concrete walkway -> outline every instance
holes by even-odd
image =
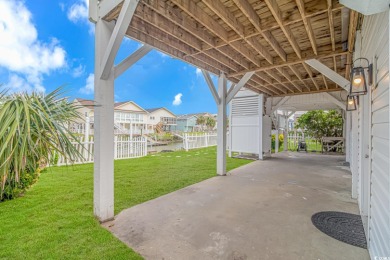
[[[343,157],[297,153],[280,153],[269,160],[255,162],[234,170],[227,177],[215,177],[126,210],[120,213],[112,223],[108,223],[110,230],[122,241],[148,259],[176,259],[180,260],[195,259],[319,259],[370,259],[366,250],[337,241],[317,230],[311,223],[311,216],[318,211],[340,211],[352,213],[359,213],[356,201],[351,199],[351,174],[342,164]]]

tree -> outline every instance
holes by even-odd
[[[18,194],[17,192],[29,186],[34,180],[42,165],[46,165],[52,159],[60,154],[69,158],[77,158],[81,156],[72,143],[70,139],[75,136],[68,130],[67,125],[80,116],[75,105],[60,97],[63,93],[60,87],[52,92],[46,95],[34,92],[30,94],[29,93],[7,94],[3,92],[0,95],[0,201],[4,199],[4,193],[9,200]]]
[[[313,110],[315,111],[310,111],[304,114],[300,117],[298,119],[296,127],[299,128],[304,129],[307,134],[313,137],[319,141],[322,137],[341,137],[343,132],[343,120],[341,115],[339,111],[335,110],[324,111],[322,110]]]
[[[206,125],[209,131],[213,129],[214,129],[214,128],[216,124],[216,123],[215,119],[211,117],[207,117],[206,121]]]
[[[203,130],[206,123],[206,118],[203,116],[199,116],[196,121],[196,124],[200,126],[201,130]]]

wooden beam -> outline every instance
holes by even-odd
[[[266,3],[273,16],[277,22],[292,47],[297,55],[300,59],[302,58],[301,51],[301,50],[294,36],[289,27],[284,25],[283,23],[283,19],[281,11],[278,5],[276,0],[265,0]]]
[[[317,55],[317,48],[316,39],[311,25],[310,18],[307,18],[306,16],[304,4],[303,0],[296,0],[296,3],[298,7],[298,9],[302,17],[302,20],[304,25],[314,53]]]
[[[335,44],[335,38],[334,23],[332,7],[332,0],[327,0],[328,10],[327,8],[328,18],[330,33],[330,38],[332,46],[332,50],[334,51],[336,47]]]
[[[329,79],[334,82],[338,85],[346,90],[348,90],[348,87],[350,83],[349,80],[346,79],[334,71],[329,68],[325,65],[319,61],[315,59],[311,59],[313,60],[307,60],[305,63],[309,65],[316,70]]]
[[[275,80],[277,82],[272,82],[272,79],[269,84],[273,86],[284,93],[288,93],[288,91],[294,92],[289,88],[287,87],[286,86],[281,80],[274,72],[270,71],[264,71],[264,75],[265,73],[268,77],[269,76]],[[284,88],[279,87],[280,84],[282,87]],[[279,84],[277,84],[278,82]]]
[[[319,87],[317,82],[313,77],[313,73],[312,71],[304,61],[302,64],[304,68],[308,74],[312,82],[316,88],[318,91],[319,89]]]
[[[247,72],[254,71],[259,72],[257,71],[262,71],[290,65],[293,65],[300,64],[305,61],[309,59],[315,59],[328,58],[330,57],[344,55],[349,53],[341,50],[337,50],[334,52],[330,50],[326,50],[322,51],[319,50],[318,55],[314,55],[311,51],[306,53],[305,54],[303,58],[299,59],[296,58],[296,55],[291,56],[289,53],[287,56],[287,62],[279,61],[281,62],[275,62],[274,64],[270,65],[266,65],[260,64],[261,67],[250,69],[232,73],[227,76],[236,76],[245,74]]]
[[[133,65],[143,57],[150,52],[153,48],[149,45],[143,45],[143,46],[130,55],[117,65],[114,69],[114,77],[116,78],[120,76],[122,74],[129,68]]]
[[[268,43],[275,51],[281,58],[282,60],[286,61],[286,54],[278,42],[274,37],[269,31],[264,31],[261,27],[261,23],[259,15],[256,12],[253,8],[251,4],[246,0],[234,0],[235,3],[238,7],[246,16],[259,33]]]
[[[111,72],[111,68],[113,67],[116,56],[124,36],[132,18],[136,8],[139,0],[125,0],[122,6],[118,19],[114,28],[103,57],[101,64],[102,70],[100,76],[101,79],[108,79]]]
[[[195,2],[186,0],[172,0],[170,1],[179,7],[188,15],[193,18],[209,30],[220,38],[221,38],[224,43],[222,46],[227,45],[229,40],[228,33],[223,26],[218,23],[209,15],[203,10],[197,6]],[[255,64],[257,67],[260,66],[260,61],[247,49],[238,42],[234,44],[229,45],[236,51]]]
[[[322,75],[322,78],[324,82],[324,84],[327,90],[328,88],[329,90],[329,87],[327,83],[327,81],[324,75]]]
[[[336,88],[334,89],[330,89],[328,90],[324,89],[312,91],[305,91],[301,93],[300,92],[284,94],[282,95],[275,95],[272,97],[278,97],[293,96],[297,95],[312,94],[328,92],[343,91],[344,91],[344,90],[340,88]]]
[[[356,30],[356,29],[358,22],[359,13],[355,11],[351,10],[350,13],[349,31],[348,36],[348,50],[346,66],[345,78],[349,79],[350,77],[350,72],[352,60],[352,55],[355,42]]]
[[[300,73],[293,65],[289,65],[288,67],[289,67],[300,81],[310,92],[310,89],[306,83],[303,79]]]
[[[209,73],[203,69],[201,69],[202,73],[209,88],[212,94],[217,105],[218,106],[221,102],[221,98],[220,98],[216,89]]]
[[[246,73],[236,85],[229,92],[226,99],[226,103],[229,103],[234,97],[238,92],[247,82],[252,76],[255,73],[253,72],[248,72],[250,73]]]
[[[287,79],[289,83],[293,85],[298,91],[302,92],[302,90],[292,79],[291,75],[289,75],[289,73],[284,70],[283,67],[279,67],[275,69],[283,76],[283,77]]]
[[[257,41],[256,41],[252,38],[248,39],[244,39],[245,35],[244,27],[228,9],[218,0],[203,0],[203,3],[215,13],[229,26],[241,37],[254,49],[261,55],[271,64],[273,63],[273,59],[272,57],[266,49]]]

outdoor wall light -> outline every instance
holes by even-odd
[[[367,92],[367,82],[370,86],[372,83],[372,64],[369,63],[368,59],[364,58],[357,58],[353,63],[353,67],[351,71],[351,79],[350,90],[349,95],[352,96],[365,95]],[[361,66],[355,67],[355,62],[359,60],[363,60],[367,62],[367,66],[365,67]],[[365,76],[365,71],[367,68],[368,76],[368,83]]]
[[[357,96],[352,96],[348,95],[347,98],[346,112],[347,111],[352,111],[357,110]]]

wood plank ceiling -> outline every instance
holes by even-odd
[[[254,91],[271,96],[280,96],[341,90],[341,88],[303,62],[308,59],[316,58],[348,79],[351,60],[358,17],[358,13],[346,9],[335,0],[140,0],[127,32],[128,37],[147,44],[174,57],[216,74],[224,72],[232,82],[238,82],[245,72],[256,71],[246,86]],[[105,17],[105,21],[113,21],[119,16],[120,5]],[[342,18],[346,10],[350,21],[342,26]],[[342,35],[342,30],[346,30],[347,38]]]

